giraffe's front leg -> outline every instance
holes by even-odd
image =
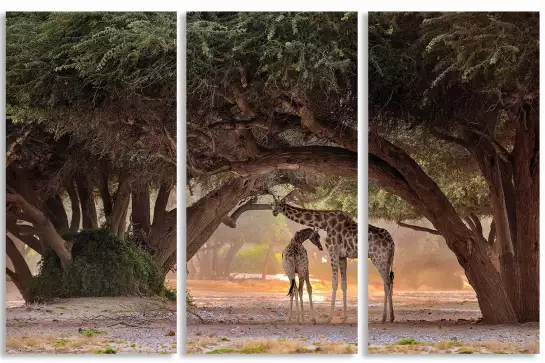
[[[343,294],[343,318],[342,322],[345,323],[347,320],[348,315],[347,314],[347,259],[348,258],[344,257],[339,259],[340,265],[341,283],[341,287]]]
[[[332,291],[331,304],[330,313],[329,317],[326,322],[329,323],[331,322],[333,317],[335,306],[336,297],[336,293],[338,285],[338,274],[339,264],[338,257],[334,255],[333,256],[330,254],[332,273]]]

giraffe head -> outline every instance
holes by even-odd
[[[284,199],[279,200],[274,194],[272,195],[273,199],[272,212],[275,217],[280,213],[282,213],[284,202],[285,204]]]
[[[269,193],[272,195],[273,199],[272,212],[274,216],[276,216],[280,213],[283,213],[284,209],[284,207],[286,204],[286,200],[290,198],[293,198],[293,194],[297,191],[294,189],[281,199],[279,200],[273,193]]]
[[[320,236],[318,232],[318,230],[311,228],[306,228],[301,230],[300,230],[295,234],[294,239],[299,243],[303,244],[307,239],[311,241],[320,251],[324,251],[320,240]]]
[[[311,235],[308,239],[321,251],[323,251],[323,248],[320,240],[320,236],[318,232],[318,230],[313,230],[313,231]]]

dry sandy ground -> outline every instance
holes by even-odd
[[[346,324],[341,324],[342,314],[342,301],[337,293],[337,309],[332,325],[323,323],[328,316],[330,303],[330,286],[326,283],[313,283],[313,301],[317,319],[317,325],[310,323],[308,297],[305,289],[304,296],[305,324],[287,323],[289,300],[287,295],[288,282],[278,281],[245,280],[236,282],[218,281],[188,280],[187,286],[195,300],[196,308],[190,308],[204,319],[204,324],[197,318],[188,313],[187,338],[187,352],[211,354],[228,353],[357,353],[357,286],[350,286],[348,293],[348,320]]]
[[[533,323],[514,325],[489,325],[477,323],[481,316],[474,291],[394,291],[395,323],[379,324],[382,317],[383,299],[382,292],[369,289],[369,325],[368,348],[370,353],[460,353],[464,354],[483,353],[537,353],[539,338],[539,323]]]
[[[6,310],[7,324],[6,349],[8,354],[60,353],[86,353],[105,354],[123,353],[136,354],[140,353],[171,354],[176,353],[176,303],[149,298],[121,297],[82,298],[60,299],[47,304],[24,305],[20,295],[12,283],[7,281]],[[175,285],[175,281],[168,281],[169,286]]]

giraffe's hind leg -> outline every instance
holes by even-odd
[[[310,314],[311,320],[313,324],[316,324],[315,312],[314,311],[312,299],[312,287],[310,283],[309,273],[307,272],[306,277],[305,275],[305,280],[309,297],[310,309]]]
[[[341,287],[343,294],[343,318],[342,322],[345,323],[347,320],[347,266],[347,259],[348,258],[344,257],[339,259],[340,265],[341,283]]]
[[[295,302],[296,312],[295,311],[296,317],[296,323],[300,325],[299,303],[298,305],[298,288],[296,285],[293,291],[293,292],[295,298]]]
[[[388,321],[393,322],[395,318],[394,316],[393,299],[393,282],[394,278],[393,267],[394,250],[393,248],[389,257],[389,271],[388,275],[389,289],[389,297],[390,317]]]

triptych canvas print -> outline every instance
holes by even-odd
[[[185,359],[198,355],[285,354],[539,354],[539,12],[187,12],[181,23],[176,12],[7,12],[6,17],[6,200],[5,353],[10,354],[182,354]],[[363,21],[367,37],[357,30]],[[176,177],[184,169],[186,181]],[[176,34],[184,31],[183,45]]]

